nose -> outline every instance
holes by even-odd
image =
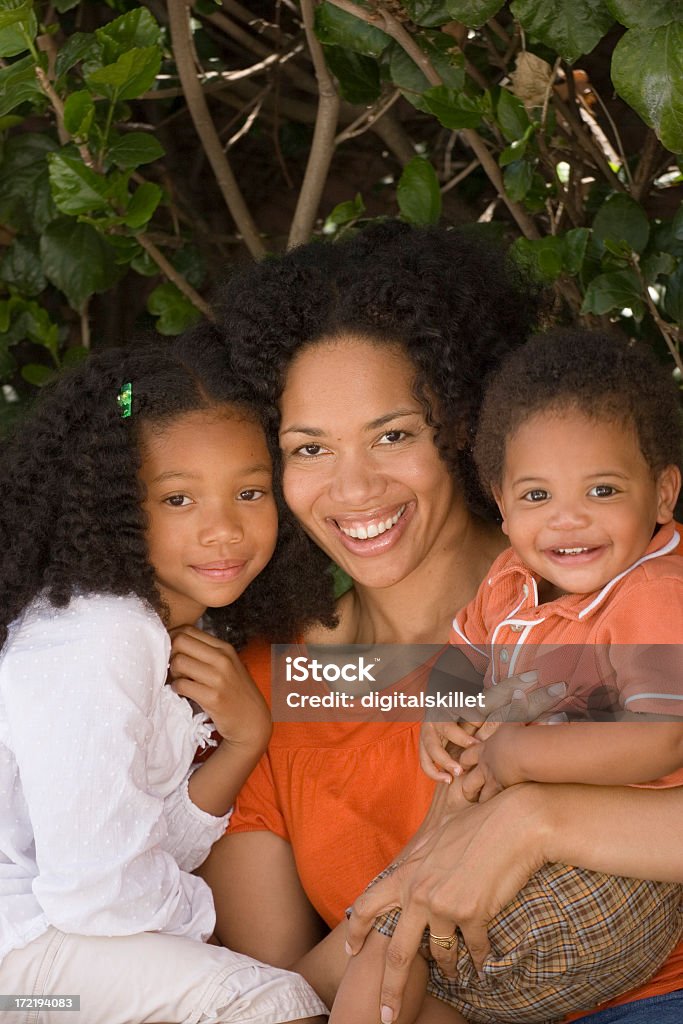
[[[244,536],[244,530],[239,509],[234,506],[221,503],[205,510],[199,532],[199,542],[206,545],[231,544],[240,542]]]
[[[338,454],[334,471],[329,490],[330,498],[341,506],[357,509],[362,509],[382,496],[386,486],[386,482],[382,474],[378,472],[369,453],[356,451]]]
[[[588,525],[590,521],[590,514],[588,509],[579,501],[571,499],[561,500],[556,499],[551,506],[547,524],[549,528],[557,530],[564,530],[582,528]]]

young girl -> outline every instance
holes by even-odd
[[[506,359],[486,393],[474,453],[484,483],[492,488],[512,547],[495,560],[474,600],[455,616],[452,639],[484,676],[484,686],[535,668],[543,684],[565,679],[566,711],[586,717],[596,709],[631,723],[619,728],[585,722],[538,729],[506,724],[475,744],[458,724],[423,725],[424,767],[437,779],[437,767],[463,776],[454,784],[469,800],[486,799],[505,787],[528,781],[604,785],[644,784],[665,775],[659,785],[683,785],[683,736],[680,632],[683,619],[683,558],[673,553],[680,541],[672,520],[680,485],[681,435],[679,397],[673,381],[646,351],[607,335],[560,331],[533,339]],[[490,953],[479,976],[446,908],[432,922],[423,948],[430,967],[417,957],[399,1023],[544,1024],[619,995],[652,976],[683,933],[683,887],[604,875],[553,863],[538,872],[510,905],[489,922]],[[372,934],[345,974],[332,1014],[334,1024],[392,1023],[390,1007],[378,1005],[387,939]],[[393,911],[375,924],[383,936],[392,936],[399,914]],[[448,740],[468,746],[457,763],[444,748]],[[647,713],[667,720],[647,723]],[[425,990],[440,1000],[424,1000]]]
[[[106,1024],[295,1021],[319,1015],[325,1008],[302,978],[209,943],[215,914],[208,886],[192,873],[223,833],[237,792],[265,748],[271,730],[268,711],[232,646],[261,628],[288,638],[306,616],[305,592],[294,593],[303,573],[296,532],[288,525],[276,549],[277,519],[271,460],[263,429],[241,393],[225,381],[221,355],[205,343],[183,362],[167,348],[151,346],[99,354],[49,388],[0,455],[0,792],[0,990],[16,1021]],[[211,735],[210,718],[221,739],[213,758],[193,769],[195,749]],[[206,612],[211,634],[194,625]]]

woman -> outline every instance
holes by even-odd
[[[469,600],[505,542],[477,486],[469,453],[485,379],[504,351],[523,341],[535,322],[538,303],[500,256],[467,235],[384,225],[336,246],[312,245],[246,271],[231,282],[223,298],[219,332],[230,347],[232,368],[259,390],[279,432],[286,499],[312,541],[311,558],[323,553],[343,568],[354,583],[338,604],[335,628],[311,628],[303,638],[310,643],[445,643],[454,611]],[[312,725],[276,724],[270,748],[241,795],[229,834],[215,847],[202,872],[215,891],[219,935],[226,944],[276,964],[291,965],[341,919],[345,907],[396,854],[419,827],[434,791],[417,766],[418,725],[329,723]],[[266,650],[251,650],[251,671],[267,693],[269,666]],[[546,694],[533,694],[540,713],[553,703]],[[495,697],[509,701],[512,692],[501,687]]]

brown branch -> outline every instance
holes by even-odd
[[[149,255],[163,273],[207,319],[214,321],[215,317],[210,307],[205,301],[192,287],[186,280],[172,265],[148,237],[141,233],[135,236],[136,240]]]
[[[632,197],[639,203],[648,193],[656,174],[658,159],[663,150],[653,130],[648,128],[633,180]]]
[[[680,332],[678,327],[664,320],[651,296],[640,265],[640,258],[637,253],[633,253],[630,260],[631,264],[637,275],[650,313],[661,334],[679,372],[683,375],[683,362],[680,351]]]
[[[335,147],[335,138],[339,113],[340,100],[333,79],[328,70],[321,45],[314,32],[314,0],[301,0],[301,12],[306,36],[318,83],[319,95],[318,107],[311,149],[288,238],[288,248],[303,244],[310,238]]]
[[[192,41],[187,0],[168,0],[169,21],[174,57],[190,114],[229,211],[252,256],[261,258],[266,252],[257,228],[247,207],[234,174],[226,157],[211,117],[201,85],[198,80],[192,55]]]
[[[398,21],[385,10],[376,4],[372,13],[358,7],[349,0],[329,0],[330,3],[379,28],[401,45],[404,50],[418,66],[432,86],[443,86],[443,81],[427,55]],[[530,239],[537,239],[541,237],[539,232],[530,216],[507,195],[499,166],[480,135],[472,129],[463,129],[460,136],[474,152],[486,174],[525,236]]]

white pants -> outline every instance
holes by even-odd
[[[120,937],[91,937],[64,933],[52,928],[25,947],[11,952],[0,962],[0,993],[27,996],[80,996],[80,1011],[33,1009],[0,1011],[0,1021],[7,1024],[153,1024],[278,1024],[329,1012],[307,983],[298,975],[266,965],[225,948],[162,933],[144,933]]]

